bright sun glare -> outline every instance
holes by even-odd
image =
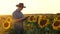
[[[23,9],[22,12],[25,14],[39,14],[43,13],[41,14],[50,13],[56,14],[54,13],[60,13],[60,0],[0,0],[0,15],[11,15],[16,8],[16,6],[15,5],[21,2],[25,4],[24,5],[27,7]]]

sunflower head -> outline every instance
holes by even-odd
[[[48,23],[49,20],[44,16],[44,17],[40,17],[38,18],[38,23],[41,28],[45,27]],[[44,17],[45,17],[45,18]]]
[[[12,17],[11,16],[7,16],[6,20],[10,22],[12,21]]]
[[[58,29],[60,25],[60,20],[57,19],[57,16],[54,20],[52,25],[54,30],[58,30]]]
[[[44,26],[46,24],[47,20],[41,20],[40,23],[41,26]]]
[[[35,20],[34,16],[31,16],[30,19],[31,21]]]
[[[60,24],[59,20],[58,22],[57,20],[54,24],[55,27],[59,26]]]
[[[30,16],[28,19],[29,22],[36,22],[37,18],[36,20],[36,16]]]
[[[3,27],[6,31],[7,30],[10,28],[10,22],[9,21],[5,21],[4,23],[3,21]]]

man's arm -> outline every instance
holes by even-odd
[[[27,19],[29,16],[27,17],[21,18],[17,18],[13,19],[13,22],[23,21]]]

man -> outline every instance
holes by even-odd
[[[20,3],[16,5],[17,9],[13,12],[12,17],[14,25],[14,34],[23,34],[23,29],[24,31],[23,26],[23,21],[29,17],[24,17],[23,13],[20,11],[24,8],[26,8],[23,3]]]

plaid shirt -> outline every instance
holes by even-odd
[[[13,13],[12,15],[12,19],[20,18],[24,18],[24,16],[21,11],[20,11],[16,9]],[[16,23],[18,24],[14,23],[14,28],[18,29],[16,28],[21,29],[23,28],[23,20],[22,22],[18,22]]]

